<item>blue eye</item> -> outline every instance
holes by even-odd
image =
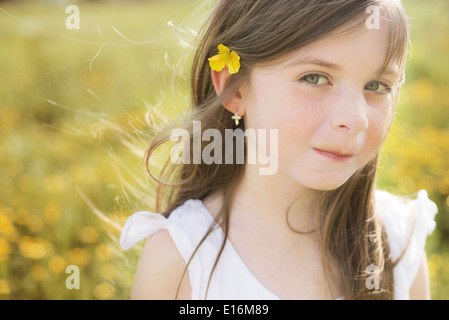
[[[391,88],[389,86],[378,81],[372,81],[365,86],[365,89],[372,91],[379,94],[386,94],[391,92]]]
[[[317,74],[310,74],[301,78],[300,80],[311,84],[318,85],[322,85],[327,84],[328,80],[325,76]]]

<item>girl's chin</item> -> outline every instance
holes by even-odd
[[[314,177],[313,175],[308,177],[304,177],[298,180],[299,184],[307,188],[315,190],[324,191],[329,191],[334,190],[340,187],[348,181],[351,175],[336,175],[331,173],[327,174],[322,173]]]
[[[312,184],[305,187],[308,187],[310,189],[320,191],[329,191],[334,190],[340,187],[345,183],[343,181],[343,183],[336,184],[338,183],[332,184],[328,184],[330,183],[324,184]]]

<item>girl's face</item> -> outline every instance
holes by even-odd
[[[278,173],[308,188],[320,190],[329,190],[337,188],[343,184],[359,169],[365,166],[377,152],[385,136],[393,110],[391,88],[399,83],[398,71],[391,68],[380,74],[387,50],[388,32],[383,25],[380,29],[369,30],[362,28],[355,32],[332,38],[328,37],[302,49],[280,62],[267,67],[256,67],[251,74],[248,87],[243,92],[242,106],[246,112],[245,127],[256,129],[278,129]]]

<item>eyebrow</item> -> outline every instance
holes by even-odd
[[[306,60],[299,60],[298,59],[297,64],[310,64],[319,66],[338,71],[342,69],[339,65],[326,61],[318,59],[314,59],[310,60],[304,59]],[[376,75],[380,76],[381,75],[396,75],[399,73],[389,67],[385,68],[381,67],[376,71]]]

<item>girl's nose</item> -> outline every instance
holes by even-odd
[[[355,134],[362,132],[368,129],[369,123],[367,113],[367,104],[365,99],[363,95],[356,98],[353,94],[352,98],[341,99],[341,100],[335,108],[332,117],[331,124],[334,130],[341,131],[347,131],[348,133]]]

